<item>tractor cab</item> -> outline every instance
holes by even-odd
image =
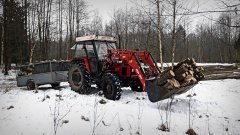
[[[107,51],[110,49],[116,49],[116,40],[112,37],[105,36],[101,36],[91,35],[92,36],[77,37],[76,39],[76,43],[71,49],[72,53],[72,57],[71,61],[81,61],[84,63],[86,63],[86,67],[88,71],[92,73],[93,76],[98,73],[102,66],[101,62],[102,63],[105,59],[106,60]]]

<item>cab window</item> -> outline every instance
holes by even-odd
[[[75,48],[75,52],[73,56],[75,58],[86,57],[86,54],[83,48],[84,45],[81,43],[82,44],[79,43],[77,44],[75,44],[71,49]]]
[[[107,54],[107,50],[110,49],[116,49],[116,44],[113,42],[107,42],[101,41],[97,41],[95,42],[97,53],[98,53],[98,57],[100,60],[105,59],[105,55]]]
[[[86,42],[85,45],[86,45],[86,49],[88,54],[88,57],[95,57],[94,49],[93,46],[92,42]]]

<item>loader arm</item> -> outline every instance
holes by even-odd
[[[161,80],[161,72],[157,66],[157,64],[153,58],[150,52],[129,51],[126,50],[108,50],[107,58],[110,63],[113,63],[112,59],[116,59],[121,61],[126,65],[130,66],[132,70],[133,70],[137,77],[140,81],[143,87],[143,92],[147,92],[149,100],[152,102],[155,102],[169,98],[175,95],[181,94],[189,90],[196,85],[197,82],[190,85],[173,89],[169,89],[160,84],[156,83],[158,79]],[[153,73],[154,74],[147,74],[141,66],[141,63],[143,63],[149,66],[149,67]],[[152,81],[153,78],[156,81]]]
[[[135,73],[140,81],[143,87],[143,90],[146,91],[146,75],[143,71],[142,67],[141,67],[139,58],[137,57],[135,52],[123,50],[109,50],[108,53],[107,57],[110,62],[111,63],[112,63],[112,59],[118,59],[123,61],[132,68]],[[157,69],[156,70],[157,72]]]

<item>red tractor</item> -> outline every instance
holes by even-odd
[[[121,95],[121,87],[126,87],[130,86],[133,91],[142,92],[147,92],[150,102],[156,102],[168,98],[175,94],[180,93],[191,88],[189,87],[185,87],[176,91],[168,89],[162,86],[153,83],[153,81],[157,79],[161,72],[157,65],[157,64],[150,52],[144,51],[132,51],[117,49],[116,41],[114,38],[105,36],[99,36],[91,35],[93,36],[88,36],[76,38],[76,44],[71,48],[73,56],[74,57],[70,60],[72,64],[68,74],[68,81],[70,85],[71,89],[81,94],[88,94],[90,91],[91,84],[96,84],[100,91],[101,89],[104,95],[107,99],[116,100],[120,99]]]

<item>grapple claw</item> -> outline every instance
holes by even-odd
[[[146,91],[148,95],[149,100],[152,102],[157,102],[171,97],[175,95],[181,94],[186,92],[196,85],[197,84],[195,84],[188,86],[177,89],[169,90],[166,88],[165,87],[156,85],[150,81],[146,81]]]

